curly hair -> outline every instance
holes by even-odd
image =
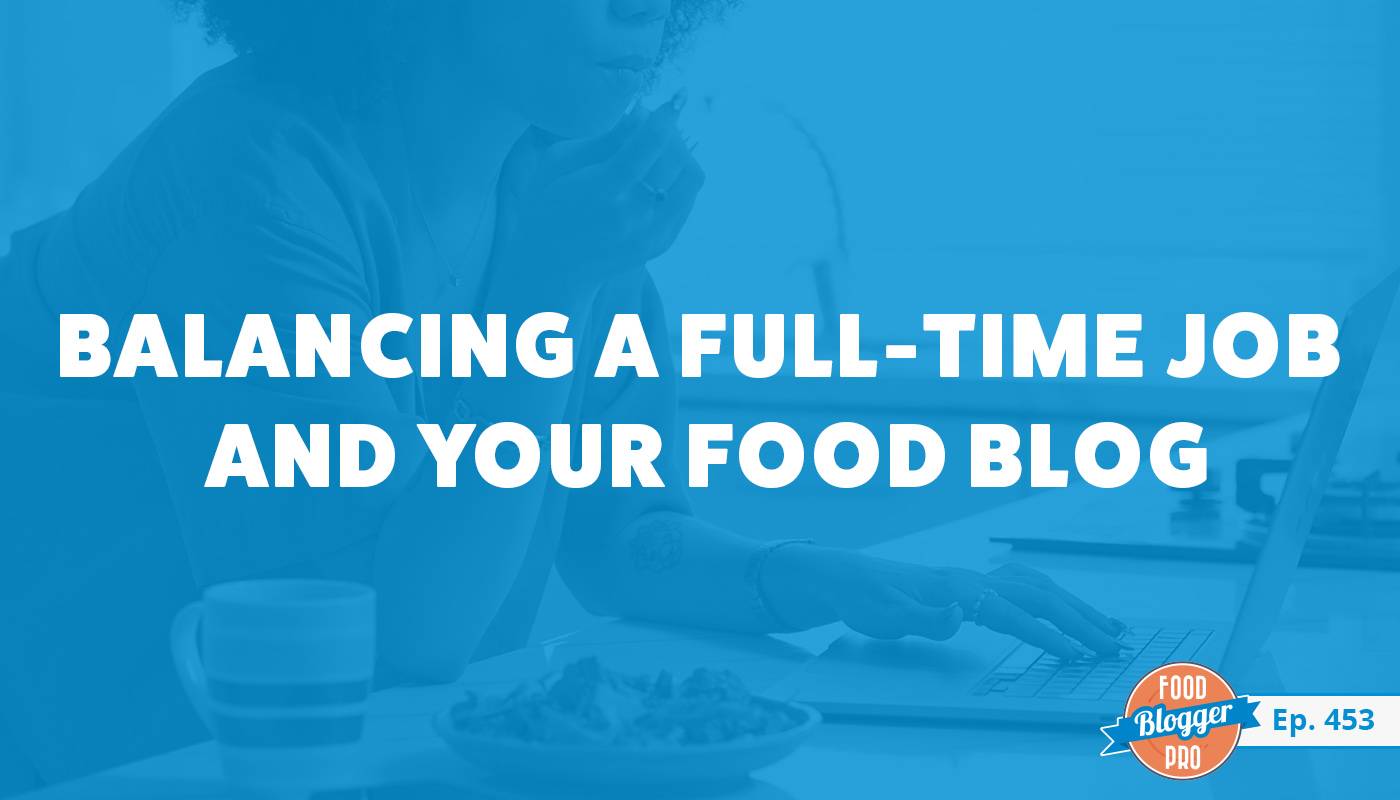
[[[225,42],[239,53],[295,50],[303,58],[326,56],[355,60],[376,50],[385,30],[390,30],[424,6],[418,2],[404,3],[397,0],[184,0],[169,0],[182,16],[198,13],[210,42]],[[719,19],[743,0],[672,0],[672,11],[667,23],[662,50],[662,59],[675,55],[702,25]]]

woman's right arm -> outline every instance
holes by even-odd
[[[522,488],[508,490],[485,485],[471,469],[460,469],[458,489],[438,489],[433,459],[423,459],[412,482],[392,506],[375,549],[374,582],[379,591],[380,649],[385,667],[405,679],[429,682],[453,681],[465,665],[515,579],[538,518],[547,469]],[[557,379],[535,378],[514,367],[508,379],[464,379],[460,393],[480,426],[499,419],[520,422],[539,434],[563,417],[573,381],[567,376]],[[575,337],[582,331],[588,297],[560,295],[507,278],[494,282],[485,307],[514,321],[545,310],[566,314]]]
[[[668,249],[691,210],[705,178],[675,126],[682,104],[674,101],[647,115],[635,113],[606,135],[590,141],[563,143],[538,154],[532,169],[505,193],[503,233],[495,248],[488,292],[480,308],[518,320],[543,310],[566,314],[576,340],[583,336],[586,313],[603,283]],[[392,508],[375,553],[375,584],[380,587],[381,647],[387,665],[412,678],[441,680],[456,678],[513,582],[541,503],[543,478],[514,491],[478,486],[453,491],[434,488],[432,466],[428,463]],[[468,379],[461,389],[477,418],[523,422],[538,434],[561,419],[574,379],[536,379],[515,369],[511,380]],[[637,188],[643,178],[666,190],[664,200]],[[471,526],[463,530],[466,509],[470,509]]]

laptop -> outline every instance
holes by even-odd
[[[832,717],[1067,724],[1096,723],[1121,711],[1122,701],[1145,673],[1162,664],[1186,660],[1212,666],[1228,677],[1245,675],[1275,624],[1362,387],[1400,282],[1400,272],[1394,272],[1355,303],[1343,321],[1337,344],[1343,366],[1320,386],[1267,535],[1232,625],[1186,620],[1133,621],[1122,639],[1125,649],[1116,658],[1065,663],[1039,649],[968,624],[952,641],[939,643],[911,638],[886,643],[851,634],[838,640],[790,682],[796,697]]]

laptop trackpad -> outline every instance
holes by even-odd
[[[891,641],[876,640],[856,634],[849,634],[837,640],[794,678],[797,699],[815,703],[908,703],[919,704],[937,696],[953,693],[963,695],[1017,644],[1014,640],[986,630],[965,626],[963,631],[947,642],[935,642],[915,637]]]

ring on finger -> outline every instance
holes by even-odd
[[[649,181],[643,180],[638,185],[643,191],[650,195],[654,202],[661,203],[665,201],[667,196],[665,190],[659,189],[652,185]]]

